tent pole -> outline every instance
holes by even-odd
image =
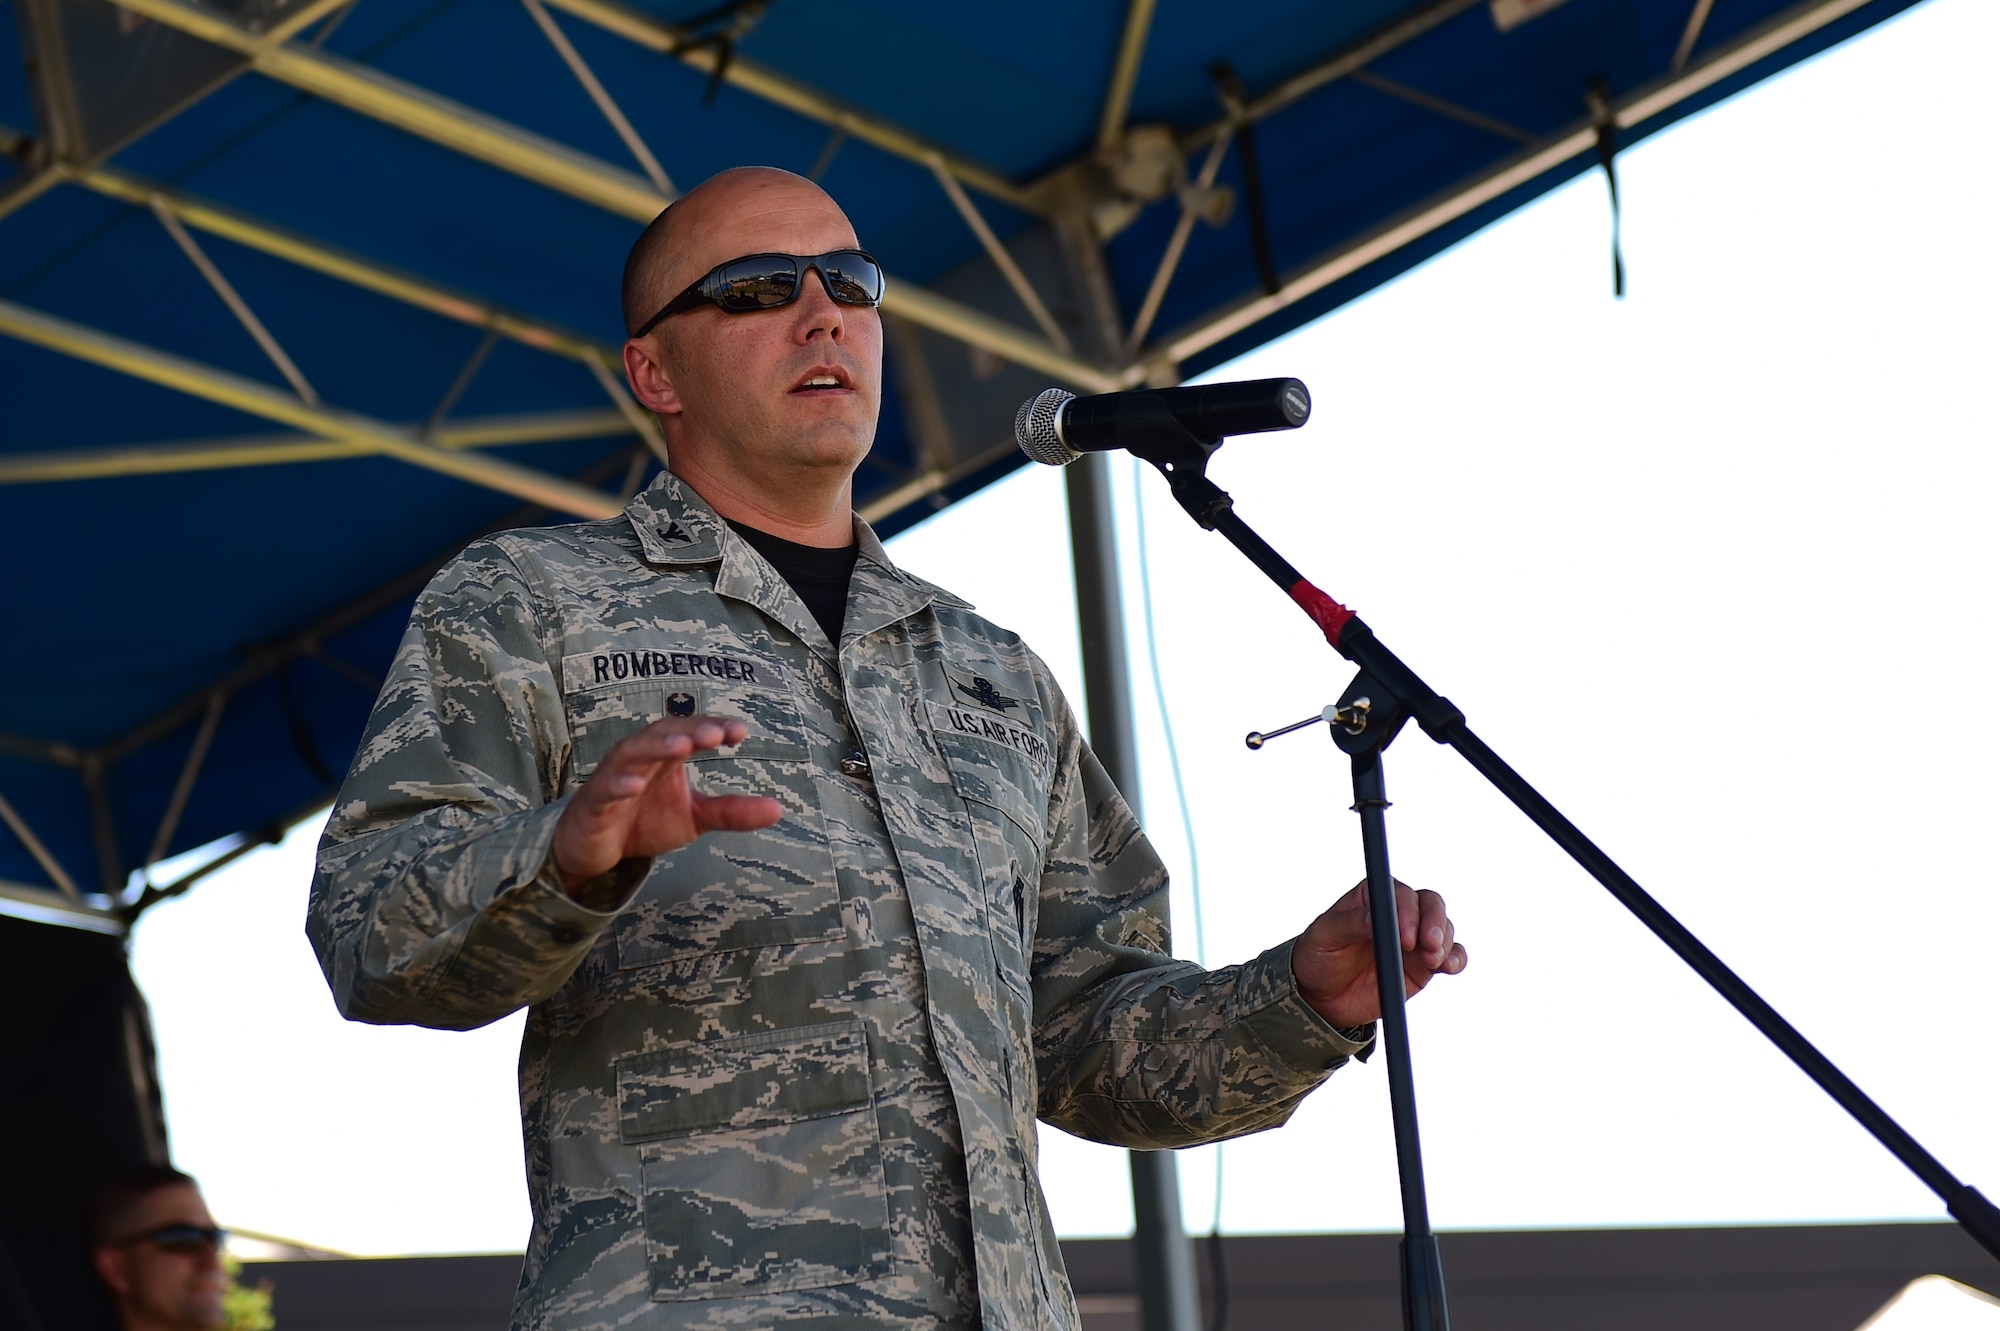
[[[1139,804],[1139,783],[1111,496],[1110,456],[1093,452],[1065,470],[1090,738],[1093,751],[1130,804]],[[1143,1331],[1197,1331],[1198,1305],[1192,1247],[1182,1225],[1176,1159],[1171,1152],[1133,1150],[1129,1154]]]
[[[1112,464],[1108,454],[1093,453],[1064,469],[1090,740],[1097,757],[1128,802],[1137,808],[1140,793],[1112,495]],[[1183,1228],[1176,1159],[1171,1152],[1129,1152],[1142,1331],[1197,1331],[1200,1310],[1192,1246]],[[1052,198],[1055,231],[1086,354],[1111,360],[1124,340],[1123,321],[1099,232],[1091,223],[1086,196],[1070,193]]]

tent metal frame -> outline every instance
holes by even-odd
[[[704,72],[742,91],[829,127],[817,173],[849,137],[930,170],[1038,330],[914,284],[891,280],[883,307],[893,340],[908,345],[912,328],[929,331],[1088,392],[1178,382],[1182,363],[1595,148],[1596,129],[1587,116],[1287,275],[1274,293],[1257,293],[1149,342],[1150,324],[1224,150],[1238,129],[1269,118],[1343,77],[1514,140],[1524,132],[1373,72],[1371,63],[1484,1],[1437,0],[1174,140],[1183,163],[1204,155],[1142,308],[1123,330],[1105,267],[1104,243],[1149,200],[1111,197],[1102,163],[1141,128],[1125,123],[1154,11],[1154,0],[1130,0],[1091,150],[1035,180],[1018,180],[747,59],[727,59],[692,33],[614,0],[523,0],[531,16],[616,127],[625,117],[556,23],[552,10]],[[0,192],[0,220],[66,183],[154,212],[226,301],[232,288],[190,234],[206,233],[489,333],[428,421],[413,426],[385,422],[11,302],[0,301],[0,333],[290,427],[296,434],[136,445],[0,458],[0,484],[141,475],[216,467],[274,465],[359,455],[385,455],[580,517],[609,517],[623,502],[608,492],[484,452],[489,446],[636,433],[658,457],[659,436],[617,381],[618,349],[131,172],[67,152],[78,136],[57,122],[36,138],[0,126],[0,148],[27,164]],[[671,179],[655,160],[642,176],[319,47],[351,0],[310,0],[263,32],[177,0],[115,0],[127,12],[236,53],[257,73],[634,221],[647,222],[672,198]],[[1805,0],[1758,28],[1694,56],[1713,0],[1693,0],[1669,73],[1612,104],[1616,126],[1632,128],[1867,4],[1869,0]],[[498,337],[583,363],[605,387],[612,409],[453,422],[446,415]],[[900,358],[915,387],[918,470],[862,510],[879,519],[1001,461],[1005,443],[960,457],[919,354]],[[1051,224],[1070,281],[1083,298],[1087,350],[1077,351],[1040,290],[972,203],[968,189]],[[131,748],[120,740],[92,752],[0,735],[0,750],[75,768],[89,791],[100,854],[113,844],[102,766]],[[12,884],[6,892],[40,894],[51,909],[80,907],[58,866],[55,891]],[[123,889],[115,853],[101,875],[108,895]],[[188,723],[184,703],[141,730]],[[40,845],[18,816],[1,819],[24,844]],[[652,156],[635,133],[620,133],[644,168]],[[199,762],[184,773],[175,806],[183,806]],[[43,76],[61,84],[68,71],[44,67]],[[154,859],[171,838],[153,837]]]
[[[1035,180],[1018,180],[750,60],[728,58],[690,32],[614,0],[523,0],[526,9],[646,170],[642,176],[369,67],[326,53],[318,45],[352,0],[309,0],[262,32],[178,0],[114,0],[124,11],[236,53],[257,73],[636,222],[648,221],[673,198],[672,182],[563,32],[551,10],[682,63],[830,129],[816,174],[851,137],[931,171],[1037,330],[916,284],[892,280],[883,307],[892,339],[907,346],[922,329],[1092,393],[1178,381],[1182,363],[1595,148],[1597,128],[1587,116],[1287,275],[1275,292],[1251,295],[1149,343],[1152,322],[1225,149],[1239,129],[1273,117],[1325,85],[1344,78],[1510,139],[1532,138],[1517,128],[1374,73],[1368,65],[1485,0],[1437,0],[1174,140],[1182,164],[1203,156],[1142,307],[1123,330],[1105,266],[1104,243],[1150,199],[1117,198],[1102,164],[1138,131],[1126,123],[1155,0],[1130,0],[1091,150]],[[119,168],[73,154],[76,135],[58,119],[35,138],[0,126],[0,148],[27,164],[0,192],[0,220],[65,184],[151,210],[254,336],[262,327],[191,233],[210,234],[488,333],[425,423],[401,426],[322,403],[267,332],[257,337],[294,392],[10,302],[0,300],[0,333],[290,427],[294,434],[136,445],[0,458],[0,485],[382,455],[519,497],[550,510],[594,519],[618,513],[623,499],[594,486],[522,466],[483,450],[499,445],[615,435],[630,429],[659,457],[658,433],[617,381],[618,349]],[[1695,55],[1713,0],[1693,0],[1669,73],[1611,104],[1615,125],[1630,129],[1862,7],[1869,0],[1805,0],[1754,30]],[[584,364],[605,388],[610,409],[451,422],[447,413],[499,337]],[[229,689],[226,681],[97,750],[0,735],[0,751],[75,769],[90,798],[106,896],[124,888],[104,780],[104,765],[199,716]],[[960,457],[918,349],[900,360],[913,385],[919,469],[862,510],[879,519],[1003,460],[1005,443]],[[1086,315],[1082,351],[1052,313],[1052,293],[1038,288],[968,195],[968,189],[1048,222]],[[0,885],[7,902],[97,915],[10,803],[0,817],[57,886]],[[201,730],[147,863],[159,860],[200,771]],[[69,72],[45,64],[42,76],[61,86]]]
[[[303,434],[276,434],[0,455],[0,485],[144,475],[319,461],[354,456],[352,446]],[[599,411],[552,412],[465,419],[438,425],[427,436],[435,447],[452,450],[606,437],[627,431],[630,423],[622,413],[609,408]],[[421,432],[423,424],[407,428]]]
[[[184,873],[164,887],[151,883],[150,871],[165,860],[168,846],[201,772],[224,711],[235,696],[301,661],[311,660],[372,696],[383,681],[331,652],[325,643],[412,596],[465,542],[459,541],[298,631],[247,652],[242,663],[170,707],[116,737],[89,748],[0,732],[0,753],[78,774],[91,805],[101,873],[92,901],[44,845],[20,812],[0,794],[0,820],[18,837],[57,886],[54,890],[0,879],[0,912],[121,934],[150,905],[180,893],[257,846],[277,841],[291,824],[325,806],[335,793],[331,787],[255,833],[246,833],[212,859]],[[155,829],[136,896],[114,867],[120,864],[103,775],[117,763],[192,726],[193,733],[170,799]],[[571,484],[598,494],[593,484],[622,473],[624,496],[615,499],[619,509],[634,490],[651,453],[639,446],[599,463]],[[533,504],[509,512],[492,525],[494,530],[526,525],[547,517],[549,505]]]
[[[1179,190],[1137,198],[1116,185],[1107,164],[1150,128],[1126,123],[1156,0],[1129,0],[1092,145],[1075,160],[1034,180],[1019,180],[616,0],[523,0],[523,7],[640,166],[643,176],[319,47],[351,0],[309,0],[262,32],[177,0],[114,0],[123,10],[237,54],[259,74],[638,223],[648,222],[676,196],[671,178],[549,11],[555,10],[827,127],[830,134],[811,173],[817,179],[849,137],[929,170],[1035,329],[935,290],[891,278],[883,304],[886,329],[912,391],[916,473],[863,509],[880,518],[1002,460],[1008,443],[960,458],[917,334],[927,330],[1089,393],[1179,382],[1186,361],[1596,148],[1599,127],[1587,115],[1545,139],[1371,71],[1370,64],[1485,0],[1435,0],[1255,98],[1227,97],[1216,120],[1172,139]],[[0,143],[28,166],[0,189],[0,220],[66,183],[150,209],[291,384],[293,392],[2,300],[0,333],[291,427],[289,437],[137,446],[0,460],[0,484],[377,453],[587,518],[614,515],[624,501],[586,482],[546,474],[479,450],[484,445],[633,429],[646,446],[632,451],[622,490],[630,491],[661,442],[618,381],[615,349],[92,160],[67,149],[78,137],[58,122],[33,141],[0,129]],[[1510,157],[1283,277],[1276,285],[1152,340],[1154,321],[1232,140],[1340,78],[1524,145]],[[190,227],[487,331],[426,422],[406,428],[323,404],[189,231]],[[324,654],[323,640],[414,591],[431,570],[400,578],[279,644],[125,735],[90,750],[0,734],[0,751],[76,770],[89,799],[104,896],[116,904],[125,888],[105,777],[107,765],[192,725],[195,733],[145,863],[164,857],[231,696],[294,660],[311,658],[366,687],[367,675]],[[1693,0],[1668,74],[1610,104],[1617,128],[1632,128],[1863,6],[1870,0],[1804,0],[1756,30],[1693,57],[1714,0]],[[447,424],[446,417],[500,336],[584,363],[605,390],[613,410],[550,420]],[[1194,1331],[1198,1307],[1171,1159],[1133,1155],[1135,1206],[1149,1281],[1144,1310],[1148,1331]],[[0,819],[26,844],[57,890],[0,882],[0,911],[119,933],[136,913],[275,835],[250,836],[164,889],[150,885],[124,906],[89,903],[13,806],[0,797]],[[1180,211],[1140,308],[1125,323],[1109,277],[1104,245],[1143,208],[1175,192]],[[1055,292],[1040,290],[967,193],[969,189],[1048,224],[1082,324],[1075,340],[1053,313]],[[1102,459],[1070,470],[1072,520],[1079,528],[1078,594],[1116,605],[1116,576],[1105,529]],[[51,67],[42,76],[59,83],[69,71]]]
[[[295,428],[346,447],[355,454],[382,454],[587,519],[610,517],[622,509],[622,503],[601,491],[475,450],[443,448],[411,432],[361,414],[315,404],[256,380],[0,299],[0,333],[144,380]]]
[[[1594,148],[1596,129],[1586,117],[1288,275],[1276,293],[1253,295],[1143,346],[1151,321],[1143,307],[1128,336],[1090,359],[1077,355],[1039,292],[965,195],[965,186],[1056,223],[1063,235],[1109,239],[1087,214],[1102,186],[1069,187],[1119,142],[1153,10],[1152,0],[1132,0],[1092,153],[1037,180],[1020,182],[754,63],[732,58],[722,76],[731,85],[931,170],[1042,335],[932,290],[891,280],[884,313],[1090,392],[1177,381],[1181,363]],[[261,34],[179,0],[115,0],[125,10],[245,56],[251,70],[635,221],[649,221],[673,196],[656,182],[292,37],[344,10],[346,0],[315,0]],[[63,182],[165,213],[190,226],[406,303],[617,373],[616,349],[167,186],[106,165],[55,159],[43,142],[0,128],[0,148],[35,161],[0,201],[0,219]],[[11,304],[0,317],[0,332],[264,416],[357,451],[382,453],[583,516],[602,516],[603,501],[554,478],[477,454],[449,458],[412,431],[332,409],[302,412],[253,382],[73,324]],[[1184,157],[1228,143],[1236,128],[1268,118],[1341,77],[1516,140],[1524,131],[1373,73],[1367,65],[1484,0],[1439,0],[1179,139]],[[1805,0],[1763,27],[1687,62],[1713,0],[1694,0],[1672,74],[1619,100],[1612,110],[1619,128],[1633,127],[1864,5],[1869,0]],[[550,8],[712,74],[717,52],[688,42],[693,34],[610,0],[525,0],[546,19]],[[1181,217],[1161,259],[1147,305],[1158,307],[1191,224],[1200,187],[1183,193]],[[942,488],[965,469],[937,467],[894,491],[904,504]],[[163,470],[157,447],[128,451],[134,474]],[[102,450],[89,474],[114,475],[119,450]],[[1210,151],[1198,179],[1211,184],[1220,153]],[[612,400],[630,418],[635,405],[620,391]]]
[[[1305,265],[1275,293],[1246,298],[1155,345],[1146,355],[1163,368],[1175,366],[1399,249],[1462,218],[1516,188],[1595,149],[1598,127],[1585,115],[1561,131],[1526,146],[1516,155]],[[1871,0],[1808,0],[1710,53],[1702,60],[1612,101],[1609,112],[1617,129],[1631,129],[1866,5]],[[1711,0],[1696,0],[1696,17],[1703,17]]]

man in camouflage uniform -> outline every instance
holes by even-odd
[[[1351,892],[1301,935],[1244,965],[1208,972],[1168,954],[1166,874],[1039,658],[960,599],[897,568],[851,508],[850,477],[873,439],[881,379],[880,315],[827,273],[856,241],[845,216],[815,185],[785,173],[753,168],[720,175],[676,204],[635,245],[625,287],[628,328],[734,256],[810,255],[790,302],[741,314],[699,300],[626,344],[629,383],[662,422],[673,466],[614,520],[506,533],[474,543],[423,592],[321,844],[308,929],[340,1009],[350,1019],[468,1029],[529,1008],[519,1075],[533,1222],[514,1327],[1077,1328],[1078,1317],[1036,1177],[1036,1117],[1093,1140],[1144,1148],[1179,1147],[1279,1125],[1329,1072],[1368,1047],[1377,1005],[1364,902]],[[1437,896],[1403,892],[1406,985],[1465,965]],[[831,614],[801,569],[823,556],[852,565]]]

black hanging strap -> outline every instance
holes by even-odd
[[[1267,294],[1276,295],[1282,288],[1272,255],[1266,209],[1266,201],[1253,126],[1247,119],[1237,130],[1237,141],[1244,180],[1246,219],[1251,235],[1253,257],[1262,287]]]
[[[274,673],[277,690],[291,740],[300,759],[321,786],[330,788],[336,784],[335,777],[318,756],[311,732],[303,712],[295,700],[291,686],[290,667],[289,662]]]
[[[1615,164],[1617,126],[1608,82],[1602,74],[1594,75],[1584,97],[1595,128],[1598,159],[1607,179],[1611,205],[1614,297],[1622,299],[1626,287],[1620,235],[1621,224],[1619,195]]]
[[[1281,287],[1271,249],[1264,188],[1253,122],[1244,116],[1233,131],[1242,170],[1246,219],[1251,241],[1252,255],[1262,288],[1267,294],[1276,295]],[[1219,100],[1232,115],[1241,115],[1248,102],[1247,89],[1231,65],[1225,61],[1210,65],[1209,72],[1217,87]]]
[[[681,26],[693,34],[675,43],[665,53],[674,57],[693,50],[706,48],[714,52],[714,64],[702,98],[704,106],[712,104],[729,71],[739,44],[755,27],[769,7],[771,0],[728,0],[719,6],[681,21]]]

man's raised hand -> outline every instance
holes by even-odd
[[[1373,950],[1371,923],[1364,880],[1309,925],[1293,946],[1293,972],[1302,997],[1331,1025],[1344,1028],[1360,1027],[1380,1019],[1381,1008]],[[1431,891],[1416,892],[1399,881],[1395,885],[1406,998],[1419,992],[1437,973],[1458,974],[1468,961],[1466,950],[1457,942],[1441,896]]]
[[[556,826],[552,856],[565,891],[574,897],[585,883],[604,875],[628,858],[649,858],[681,848],[709,831],[748,831],[770,826],[782,817],[782,806],[773,798],[738,795],[706,796],[690,787],[686,762],[695,753],[736,745],[746,737],[748,728],[742,721],[695,717],[662,719],[615,745],[572,797]]]

